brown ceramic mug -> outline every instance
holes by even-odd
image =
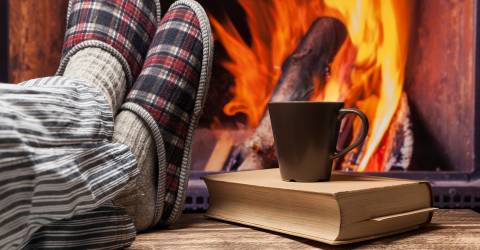
[[[368,120],[364,113],[356,109],[351,109],[343,108],[344,103],[340,102],[275,102],[268,105],[269,111],[282,179],[286,181],[308,182],[325,181],[330,181],[333,160],[344,155],[356,147],[360,146],[364,141],[368,132]],[[359,134],[353,143],[344,149],[338,152],[336,150],[337,141],[341,124],[341,120],[348,114],[358,115],[362,122],[362,127]]]

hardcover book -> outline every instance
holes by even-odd
[[[233,222],[310,239],[334,245],[344,244],[386,236],[415,229],[430,221],[433,211],[430,185],[426,182],[379,177],[334,173],[330,182],[313,182],[307,183],[282,181],[280,176],[279,169],[268,169],[226,173],[208,176],[204,178],[209,192],[209,208],[206,215],[209,217]]]

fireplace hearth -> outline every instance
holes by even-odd
[[[405,63],[401,94],[397,95],[398,105],[390,119],[394,121],[384,129],[384,133],[370,159],[361,167],[360,163],[363,152],[357,152],[336,163],[335,169],[353,174],[386,176],[430,181],[433,188],[434,206],[444,208],[480,208],[480,167],[476,159],[480,137],[478,131],[480,114],[479,103],[476,99],[479,89],[476,58],[480,56],[477,43],[478,11],[477,1],[441,1],[427,0],[410,2],[402,7],[410,8],[402,13],[406,18],[396,19],[408,25],[408,46],[398,47],[407,55]],[[265,109],[251,113],[252,107],[245,106],[246,99],[239,95],[239,74],[250,74],[248,67],[234,69],[239,60],[238,56],[248,56],[246,51],[241,51],[232,59],[234,50],[226,47],[243,40],[245,49],[251,49],[259,57],[260,50],[254,51],[260,40],[273,42],[272,20],[267,20],[267,16],[259,14],[261,9],[271,12],[275,10],[267,6],[274,1],[262,1],[261,5],[252,1],[200,1],[209,12],[216,40],[216,52],[210,94],[205,111],[195,137],[193,171],[186,203],[186,210],[206,209],[208,205],[208,196],[205,185],[199,178],[209,173],[249,169],[252,164],[245,156],[245,142],[255,134]],[[321,74],[315,75],[310,87],[303,87],[303,93],[317,93],[317,98],[311,97],[307,100],[328,100],[328,81],[339,76],[345,77],[348,73],[337,71],[360,66],[351,61],[338,62],[338,56],[351,57],[344,45],[327,68],[324,76],[328,78],[322,89],[315,85],[322,81]],[[251,89],[245,88],[261,82],[246,82],[242,95],[268,96],[265,100],[251,100],[266,105],[276,86]],[[344,93],[346,104],[370,112],[350,101],[352,97]],[[270,74],[279,78],[285,68],[277,67]],[[403,152],[397,164],[390,164],[391,156]],[[299,11],[304,1],[281,1],[285,5],[295,2]],[[343,124],[344,129],[355,130],[355,122]],[[288,33],[301,39],[310,26],[306,26],[300,35]],[[339,138],[346,145],[353,139],[347,134],[346,138]],[[340,96],[352,86],[347,85],[340,88]],[[257,64],[251,64],[250,67],[266,67],[258,64],[262,59],[256,59]],[[401,128],[392,129],[394,123],[403,124]],[[330,12],[325,11],[326,16],[339,17]],[[292,48],[284,57],[288,57],[296,46]],[[237,31],[234,35],[219,34]],[[318,6],[330,1],[318,1]],[[252,19],[257,27],[252,29]],[[398,115],[402,107],[403,117]],[[393,136],[403,132],[400,138]],[[227,40],[233,37],[241,40]],[[279,80],[269,80],[274,84]],[[237,50],[243,44],[237,44]],[[375,89],[370,93],[379,93]],[[261,144],[266,139],[261,137]]]

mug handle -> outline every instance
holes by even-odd
[[[338,119],[342,120],[347,114],[352,114],[356,115],[361,119],[362,123],[362,127],[360,133],[360,134],[355,141],[355,142],[339,152],[335,152],[334,154],[330,156],[331,159],[335,159],[345,155],[347,153],[353,149],[361,145],[364,141],[365,140],[368,133],[369,128],[369,124],[368,119],[364,113],[357,109],[345,108],[347,109],[342,109],[339,111],[339,115]]]

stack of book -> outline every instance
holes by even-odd
[[[422,224],[429,223],[433,211],[430,185],[425,182],[378,177],[353,175],[349,174],[333,174],[330,182],[318,182],[306,183],[281,181],[279,169],[268,169],[220,174],[204,177],[209,191],[209,208],[206,215],[210,217],[315,240],[334,245],[349,243],[386,236],[419,228]]]

